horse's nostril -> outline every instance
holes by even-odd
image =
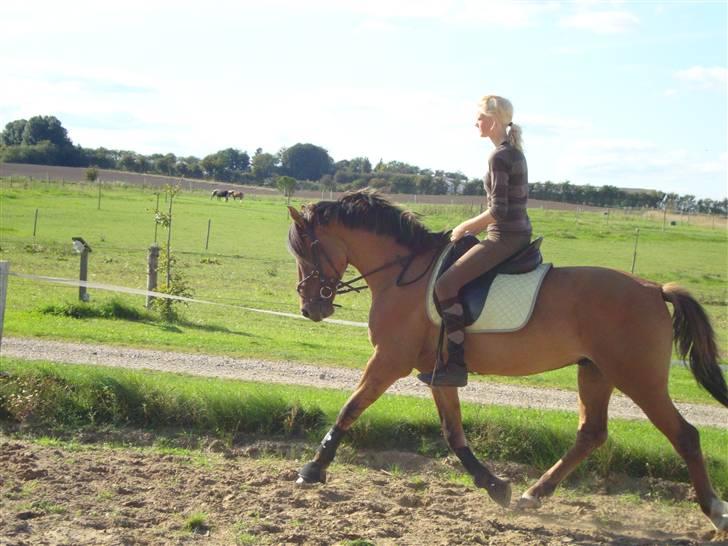
[[[305,308],[301,310],[302,315],[307,318],[309,318],[309,314],[307,310]]]

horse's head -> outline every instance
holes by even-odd
[[[325,226],[316,226],[314,222],[306,220],[298,210],[289,206],[292,223],[289,229],[288,248],[297,260],[298,270],[298,280],[297,289],[301,302],[300,307],[302,315],[316,322],[333,315],[336,292],[342,276],[347,266],[347,259],[345,249],[341,241],[329,234]]]

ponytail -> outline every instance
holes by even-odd
[[[521,126],[511,122],[508,125],[506,132],[509,144],[523,153],[522,129]]]

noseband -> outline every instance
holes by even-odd
[[[312,279],[319,279],[319,298],[308,298],[306,303],[311,303],[331,300],[336,294],[338,289],[342,286],[348,286],[349,283],[343,283],[341,280],[342,275],[339,273],[330,257],[315,234],[313,226],[307,225],[306,230],[303,236],[311,240],[311,259],[314,266],[310,274],[304,277],[297,285],[297,291],[302,300],[304,297],[305,283]],[[321,262],[321,253],[329,265],[334,272],[335,277],[329,277],[325,275]]]
[[[404,277],[410,266],[419,253],[414,253],[408,256],[399,257],[349,281],[342,281],[343,274],[339,273],[330,257],[316,235],[314,226],[307,224],[303,236],[311,241],[311,259],[313,266],[311,273],[299,281],[296,289],[300,297],[307,303],[314,303],[332,300],[335,295],[353,292],[359,292],[368,288],[366,284],[354,287],[355,283],[375,273],[396,265],[400,265],[402,269],[396,280],[396,286],[401,287],[412,284],[420,280],[429,270],[440,253],[436,252],[425,270],[415,278],[405,282]],[[312,279],[319,279],[319,298],[304,298],[305,283]],[[335,277],[326,277],[321,261],[321,254],[334,272]]]

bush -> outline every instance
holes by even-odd
[[[93,304],[82,302],[70,302],[59,304],[50,304],[42,307],[38,310],[44,314],[69,317],[79,319],[95,318],[116,319],[135,321],[147,320],[152,319],[150,315],[115,298],[109,301]]]

